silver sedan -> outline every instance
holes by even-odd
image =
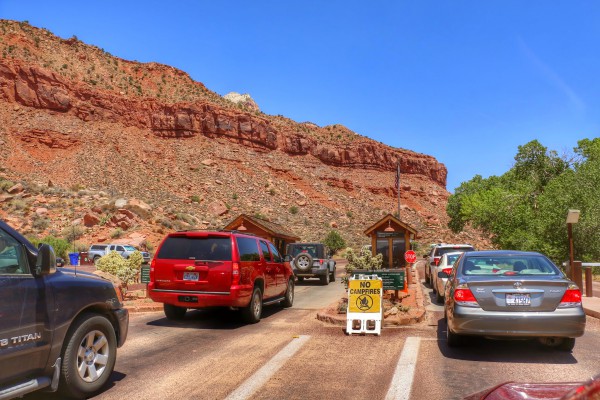
[[[493,251],[468,252],[455,263],[445,291],[445,316],[447,320],[447,338],[449,347],[467,343],[468,336],[480,336],[498,338],[539,338],[542,343],[560,350],[571,351],[575,344],[575,338],[583,335],[586,321],[582,306],[580,289],[571,281],[546,257],[540,253],[509,251]]]

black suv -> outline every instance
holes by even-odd
[[[108,380],[115,366],[117,348],[123,345],[127,337],[129,319],[128,312],[123,306],[121,292],[111,282],[96,276],[62,268],[57,271],[55,254],[51,246],[42,243],[38,249],[26,239],[0,219],[0,398],[14,398],[39,389],[50,391],[60,390],[65,397],[85,398],[98,391]]]
[[[285,260],[289,262],[297,279],[301,282],[304,278],[313,277],[319,277],[322,284],[327,285],[331,282],[335,281],[336,271],[336,262],[332,259],[330,250],[323,243],[293,243],[287,245]]]

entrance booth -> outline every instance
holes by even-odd
[[[237,230],[241,232],[251,233],[257,236],[268,240],[272,242],[282,255],[284,256],[287,244],[296,242],[301,239],[286,228],[278,224],[259,218],[241,214],[223,228],[226,230]]]
[[[390,213],[367,229],[364,233],[371,238],[371,243],[372,255],[382,254],[383,258],[383,263],[382,268],[387,269],[403,268],[407,265],[404,256],[405,252],[411,249],[410,242],[411,238],[416,238],[417,232],[414,228],[396,218]]]

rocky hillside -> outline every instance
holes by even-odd
[[[75,38],[62,39],[48,31],[17,22],[0,19],[0,217],[33,236],[65,235],[77,226],[77,240],[83,245],[117,238],[156,245],[165,232],[175,229],[220,228],[241,213],[256,215],[287,226],[305,240],[321,240],[330,229],[338,229],[351,245],[365,244],[364,229],[396,207],[394,180],[396,159],[401,159],[401,219],[418,229],[423,244],[436,240],[487,243],[473,231],[454,236],[446,229],[446,168],[432,157],[403,149],[393,148],[357,134],[341,125],[321,127],[309,122],[299,123],[284,117],[264,114],[248,95],[219,96],[180,70],[164,65],[123,60]]]

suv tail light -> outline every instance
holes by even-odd
[[[232,285],[238,285],[240,282],[240,267],[239,263],[235,262],[233,262],[232,265]]]
[[[454,299],[457,304],[462,306],[473,307],[480,307],[472,292],[466,284],[461,284],[455,289],[454,294]]]
[[[438,266],[440,261],[441,257],[434,257],[434,262],[435,266]]]
[[[155,272],[155,270],[156,260],[153,258],[150,264],[150,282],[154,282],[155,278],[154,276]]]
[[[580,305],[582,301],[582,295],[580,290],[575,284],[571,284],[565,292],[557,308],[567,308],[576,307]]]

